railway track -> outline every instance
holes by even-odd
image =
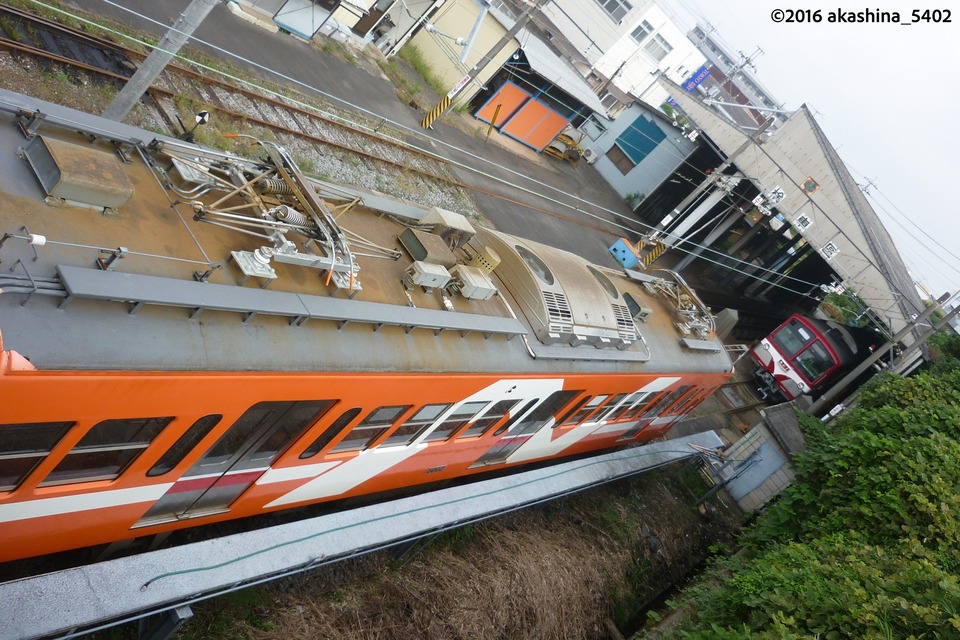
[[[315,155],[326,156],[324,164],[329,166],[332,154],[348,169],[359,161],[372,165],[368,173],[378,177],[374,183],[361,185],[384,191],[406,184],[408,193],[397,194],[406,197],[438,192],[437,182],[448,190],[477,191],[500,198],[494,193],[468,185],[454,179],[444,158],[411,147],[399,141],[400,133],[393,132],[396,139],[384,135],[386,122],[369,121],[358,126],[346,122],[357,118],[354,113],[342,118],[328,107],[313,107],[293,97],[282,98],[211,77],[199,71],[175,64],[169,66],[155,85],[147,91],[158,120],[164,123],[168,133],[175,136],[182,133],[177,118],[191,119],[192,113],[181,113],[183,105],[196,105],[211,111],[223,127],[268,129],[284,139],[284,143],[303,159],[308,171],[315,162]],[[116,83],[118,87],[134,72],[145,54],[59,23],[9,6],[0,6],[0,47],[18,55],[36,57],[45,65],[61,65],[74,73],[89,73]],[[461,198],[456,207],[463,211],[466,198]]]
[[[235,82],[210,77],[211,69],[196,70],[172,63],[153,87],[147,92],[158,122],[163,123],[167,134],[175,136],[183,133],[177,117],[190,121],[194,113],[182,113],[185,104],[212,111],[215,119],[235,125],[228,133],[247,128],[273,131],[308,173],[380,191],[428,206],[440,206],[478,218],[481,214],[471,196],[476,194],[602,232],[621,231],[520,200],[505,193],[459,180],[454,175],[451,160],[405,143],[401,131],[391,131],[384,119],[372,119],[353,112],[340,114],[330,105],[311,106],[305,98],[282,95],[284,88],[270,89],[277,95],[250,89]],[[13,7],[0,4],[0,48],[42,60],[44,64],[61,65],[74,73],[87,73],[122,85],[147,55],[112,41]],[[224,142],[204,140],[213,147]]]

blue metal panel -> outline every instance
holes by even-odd
[[[770,443],[764,443],[758,450],[739,466],[745,470],[727,484],[727,490],[734,499],[739,501],[759,486],[787,462]]]
[[[641,115],[636,118],[632,124],[620,134],[616,141],[617,146],[626,154],[635,165],[640,164],[646,156],[654,150],[660,142],[666,139],[666,135],[655,122]]]

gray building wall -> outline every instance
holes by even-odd
[[[696,148],[696,144],[683,137],[681,130],[668,123],[662,116],[655,115],[651,110],[635,102],[619,114],[615,120],[603,122],[608,129],[594,140],[587,138],[580,144],[585,148],[592,149],[597,158],[594,164],[595,168],[617,193],[623,197],[632,194],[647,195],[675,171]],[[666,136],[657,146],[629,171],[625,174],[609,159],[607,154],[626,130],[633,125],[637,117],[642,117],[656,125]]]

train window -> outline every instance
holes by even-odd
[[[618,407],[606,416],[605,419],[611,423],[624,418],[627,413],[633,408],[636,402],[640,399],[643,394],[639,392],[632,394]]]
[[[252,459],[262,459],[266,457],[273,457],[295,439],[302,432],[314,424],[335,404],[335,400],[324,400],[320,401],[308,401],[294,402],[277,420],[270,435],[259,444],[249,456]]]
[[[616,412],[618,404],[625,398],[627,394],[617,394],[605,405],[604,410],[597,415],[594,419],[595,423],[603,420],[612,420],[612,415]]]
[[[411,417],[397,428],[393,433],[388,436],[380,446],[393,446],[408,445],[450,407],[450,403],[426,405],[420,409]]]
[[[368,446],[394,424],[412,405],[404,405],[400,406],[386,406],[377,408],[359,423],[339,442],[332,448],[331,452],[339,452],[365,449]]]
[[[301,459],[309,458],[314,456],[325,447],[351,423],[361,411],[361,408],[351,408],[340,415],[340,417],[329,426],[300,456]]]
[[[792,357],[795,355],[814,339],[814,337],[810,330],[797,319],[793,319],[788,324],[772,334],[773,339],[783,350],[785,356]]]
[[[562,422],[562,426],[567,426],[580,423],[609,397],[608,395],[598,395],[589,400],[584,406],[576,411],[566,420]]]
[[[568,420],[584,405],[590,400],[591,396],[587,395],[572,405],[566,412],[557,418],[553,427],[554,428],[569,424]]]
[[[254,404],[243,413],[187,473],[191,476],[222,472],[227,469],[231,469],[240,461],[244,468],[255,468],[268,465],[297,437],[320,418],[337,401],[331,400],[309,401],[265,401]]]
[[[456,409],[439,424],[424,440],[428,442],[441,441],[447,440],[465,425],[485,407],[490,403],[487,401],[476,401],[464,403]]]
[[[483,455],[476,463],[480,465],[497,464],[506,460],[527,441],[529,436],[539,431],[572,401],[581,392],[577,391],[558,391],[553,393],[529,413],[526,412],[539,401],[535,400],[530,402],[516,415],[522,418],[520,422],[492,448]],[[514,420],[510,419],[508,423],[500,427],[495,434],[504,432]]]
[[[646,405],[656,394],[656,392],[647,392],[640,394],[640,397],[634,402],[632,407],[625,416],[628,419],[633,419],[640,415],[644,410]]]
[[[222,414],[211,414],[199,418],[161,457],[146,474],[151,477],[165,474],[172,470],[222,419]]]
[[[0,425],[0,491],[9,491],[15,489],[23,480],[50,452],[75,423],[71,422],[48,422],[44,423],[20,423]]]
[[[809,382],[814,382],[833,367],[834,363],[833,358],[821,342],[817,341],[812,344],[799,355],[796,357],[795,362],[807,378]]]
[[[684,394],[691,389],[691,385],[684,385],[664,396],[659,400],[654,408],[657,414],[666,413],[677,400]]]
[[[518,427],[513,435],[518,436],[536,432],[548,422],[574,398],[581,391],[557,391],[552,394],[538,407],[528,415]],[[503,431],[502,427],[497,431]]]
[[[663,392],[654,402],[647,406],[639,417],[648,418],[656,417],[660,412],[675,400],[678,394],[675,390],[674,392]],[[681,389],[676,390],[681,392]]]
[[[538,398],[530,401],[519,411],[511,415],[509,419],[500,426],[493,434],[495,436],[499,435],[510,429],[517,421],[540,401]]]
[[[135,419],[113,419],[100,422],[92,427],[45,478],[41,486],[71,482],[84,482],[98,480],[107,480],[115,478],[146,449],[156,436],[172,421],[174,417],[152,417]]]
[[[677,400],[670,406],[665,411],[672,415],[683,413],[697,395],[697,390],[690,385],[686,385],[679,388],[673,395]]]
[[[517,400],[504,400],[496,403],[458,436],[459,438],[474,437],[481,436],[501,421],[513,407],[521,401]]]

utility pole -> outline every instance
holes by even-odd
[[[180,15],[175,23],[140,66],[136,73],[129,79],[110,105],[102,113],[103,117],[117,121],[122,121],[186,42],[210,12],[222,0],[192,0],[190,4]]]
[[[655,239],[674,219],[685,211],[687,207],[707,189],[718,181],[725,171],[734,161],[738,155],[754,144],[762,133],[774,122],[774,118],[769,118],[754,132],[729,156],[725,162],[718,167],[708,176],[686,197],[678,204],[670,215],[659,223],[650,238]]]
[[[524,12],[507,32],[448,93],[440,101],[423,119],[420,124],[425,129],[429,128],[452,104],[455,97],[471,82],[476,78],[479,74],[492,60],[495,55],[507,45],[529,20],[534,9],[539,9],[540,2],[534,4],[530,4]]]
[[[944,294],[932,305],[928,306],[915,320],[911,321],[885,344],[876,350],[863,362],[824,393],[819,400],[813,403],[807,412],[811,414],[819,413],[845,388],[882,357],[887,351],[895,345],[911,331],[917,323],[922,322],[950,298],[950,294]]]

